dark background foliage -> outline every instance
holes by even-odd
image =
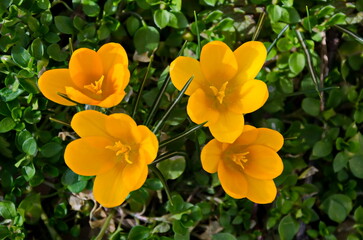
[[[232,239],[342,239],[357,240],[363,237],[362,181],[363,177],[363,138],[362,134],[363,112],[363,38],[363,1],[235,0],[206,0],[192,1],[170,0],[109,0],[105,1],[89,0],[1,0],[0,5],[0,180],[0,239],[87,239],[97,236],[107,217],[111,214],[108,237],[112,239]],[[162,183],[152,170],[143,188],[133,192],[122,206],[113,210],[100,208],[91,198],[92,178],[77,175],[66,167],[63,157],[64,147],[76,136],[67,124],[77,109],[58,105],[44,98],[37,87],[37,78],[47,69],[67,67],[72,50],[83,47],[97,49],[106,42],[120,42],[129,55],[131,76],[127,97],[120,105],[106,112],[132,112],[142,80],[147,79],[140,103],[134,117],[139,124],[144,123],[167,77],[168,65],[179,54],[197,58],[199,51],[198,36],[202,45],[213,40],[222,40],[234,49],[244,42],[255,39],[264,43],[269,51],[268,60],[257,78],[266,82],[271,96],[265,106],[256,112],[246,115],[247,122],[258,127],[267,127],[282,132],[286,143],[279,153],[284,162],[284,173],[276,179],[278,194],[273,204],[257,205],[245,199],[237,200],[228,197],[221,188],[216,175],[210,175],[202,170],[199,157],[201,147],[212,138],[207,129],[200,129],[188,136],[163,148],[160,153],[173,153],[175,156],[156,164],[166,179],[172,196],[173,204],[168,200]],[[187,96],[173,110],[158,133],[160,140],[169,139],[194,126],[188,119],[185,110]],[[150,118],[149,125],[153,127],[179,92],[169,83],[154,118]]]

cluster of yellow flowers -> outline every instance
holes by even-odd
[[[227,45],[219,41],[214,41],[205,45],[201,52],[200,62],[190,57],[178,57],[170,65],[171,80],[177,89],[182,89],[190,77],[194,77],[185,93],[190,96],[187,106],[187,112],[191,120],[198,124],[205,123],[214,137],[202,150],[201,159],[204,170],[210,173],[217,172],[223,189],[233,198],[247,198],[257,203],[268,203],[273,201],[276,195],[276,187],[273,181],[283,170],[282,160],[276,152],[283,146],[283,137],[276,131],[264,128],[256,128],[245,124],[243,114],[249,113],[261,108],[268,98],[268,89],[264,82],[254,79],[263,65],[267,54],[264,45],[260,42],[253,41],[245,43],[233,52]],[[67,145],[64,156],[66,164],[77,174],[88,176],[96,175],[93,191],[95,199],[105,207],[114,207],[120,205],[130,193],[144,185],[148,172],[148,165],[156,158],[158,150],[158,139],[146,126],[136,124],[128,114],[118,113],[108,115],[92,110],[86,110],[76,113],[71,122],[71,126],[80,138]],[[109,43],[102,46],[97,52],[84,48],[78,49],[72,54],[69,64],[69,69],[55,69],[44,72],[37,83],[44,96],[57,103],[68,106],[76,105],[76,103],[94,105],[106,108],[119,104],[125,95],[125,88],[129,82],[128,57],[123,47],[116,43]]]

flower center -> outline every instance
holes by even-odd
[[[225,93],[226,87],[228,83],[228,81],[226,81],[219,90],[214,86],[210,86],[210,88],[212,91],[214,95],[218,100],[221,105],[225,96]]]
[[[84,88],[88,90],[97,95],[101,95],[102,93],[102,86],[104,78],[104,75],[102,75],[99,80],[95,81],[95,82],[88,85],[85,85]]]
[[[128,145],[123,144],[119,141],[118,141],[113,144],[115,145],[106,146],[106,149],[108,149],[112,150],[116,152],[116,156],[117,156],[119,160],[120,158],[124,160],[128,163],[130,164],[134,163],[130,160],[130,155],[131,147]]]
[[[246,164],[248,160],[246,156],[250,153],[248,152],[244,152],[242,153],[236,153],[231,155],[231,157],[232,161],[243,169],[244,169],[245,165]]]

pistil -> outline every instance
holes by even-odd
[[[215,97],[216,97],[220,104],[222,104],[223,100],[225,96],[225,93],[226,87],[228,83],[228,81],[226,81],[219,90],[214,86],[210,86],[210,88],[212,91]]]
[[[106,149],[108,149],[112,150],[116,152],[116,156],[119,158],[123,158],[127,163],[132,164],[132,160],[131,162],[129,154],[131,150],[131,147],[128,145],[123,144],[119,141],[118,141],[113,144],[115,145],[110,146],[106,146]]]
[[[102,86],[104,78],[104,75],[102,75],[100,79],[96,81],[95,82],[88,85],[85,85],[84,88],[88,90],[97,95],[101,95],[102,93]]]

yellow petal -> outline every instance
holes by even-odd
[[[149,164],[154,161],[157,155],[159,144],[157,138],[154,133],[149,130],[146,126],[140,125],[137,128],[141,135],[140,150],[142,153],[145,159],[146,164]]]
[[[201,71],[200,64],[197,60],[189,57],[180,56],[175,59],[170,65],[170,74],[171,80],[175,87],[179,90],[181,90],[189,79],[193,76],[194,77],[185,94],[190,95],[197,89],[201,87],[206,83]]]
[[[98,105],[100,101],[92,98],[91,99],[90,95],[84,93],[84,92],[77,89],[73,87],[68,87],[67,85],[66,90],[66,95],[71,99],[79,103],[84,104],[94,105]]]
[[[270,203],[275,199],[277,191],[275,184],[273,180],[260,180],[252,178],[253,177],[246,176],[246,178],[248,185],[248,192],[246,197],[251,201],[260,204],[265,204]]]
[[[218,118],[219,114],[219,112],[214,108],[215,104],[215,103],[214,99],[207,96],[202,89],[197,89],[190,97],[188,101],[187,108],[187,112],[192,121],[198,124],[200,124],[206,121],[208,121],[209,122],[205,125],[207,126],[216,122]]]
[[[282,135],[278,132],[274,130],[265,128],[258,128],[257,131],[258,131],[258,135],[255,141],[254,140],[254,144],[259,145],[263,145],[269,147],[275,151],[279,151],[282,147],[284,143],[284,139]]]
[[[231,50],[225,43],[218,41],[210,42],[203,47],[201,53],[200,63],[203,75],[208,82],[219,89],[224,82],[228,81],[234,77],[237,72],[238,67],[236,59],[233,52]]]
[[[68,86],[75,87],[71,79],[70,74],[68,69],[52,69],[54,70],[49,70],[43,73],[39,79],[38,84],[40,90],[45,97],[59,104],[69,106],[73,106],[77,104],[67,100],[59,95],[57,94],[60,93],[66,94],[66,92],[65,87]]]
[[[130,73],[128,69],[128,68],[123,65],[119,64],[117,64],[112,66],[106,76],[103,86],[103,94],[108,95],[122,91],[124,91],[125,88],[129,82],[130,77]]]
[[[94,51],[90,49],[84,48],[80,48],[75,51],[72,55],[69,64],[69,69],[71,77],[73,82],[78,88],[83,89],[85,85],[88,85],[100,79],[103,74],[103,68],[101,60],[98,54]]]
[[[134,187],[135,190],[141,188],[145,182],[148,174],[148,168],[145,164],[145,168],[144,166],[140,171],[142,171],[139,178],[135,184]]]
[[[243,131],[241,135],[234,141],[233,145],[236,146],[242,146],[254,144],[259,134],[258,130],[254,127],[249,125],[245,125],[243,129]]]
[[[216,139],[212,139],[211,141],[206,144],[203,148],[201,152],[201,160],[202,166],[204,170],[210,173],[215,173],[218,169],[218,165],[222,160],[222,152],[223,148],[222,147],[222,143],[218,142]]]
[[[106,108],[110,108],[115,106],[119,104],[122,100],[124,97],[126,93],[123,91],[121,92],[120,92],[113,94],[110,95],[103,100],[99,101],[96,105],[100,107]]]
[[[227,101],[230,101],[228,106],[230,111],[237,113],[250,113],[255,111],[264,105],[268,97],[268,90],[267,85],[263,82],[259,80],[248,80],[243,83],[236,92],[232,93],[229,97]]]
[[[112,114],[106,119],[105,124],[106,131],[112,136],[117,139],[119,139],[125,144],[131,144],[140,142],[141,137],[139,132],[138,132],[136,123],[135,122],[131,117],[126,114],[120,113],[114,113],[116,114]]]
[[[244,172],[248,175],[254,178],[259,179],[267,180],[275,178],[281,174],[283,170],[283,164],[281,159],[275,151],[268,147],[260,145],[253,145],[246,148],[249,153],[246,157],[248,160],[244,166]]]
[[[218,120],[214,123],[209,125],[209,128],[214,138],[221,142],[229,143],[233,143],[242,133],[244,125],[244,118],[242,114],[236,114],[232,112],[226,111],[227,112],[220,113]]]
[[[128,187],[129,183],[127,182],[123,182],[122,173],[125,166],[121,160],[116,166],[112,168],[108,171],[102,174],[96,176],[93,189],[93,194],[95,198],[99,203],[105,207],[110,208],[115,207],[121,204],[125,200],[129,193]]]
[[[67,166],[74,172],[80,175],[91,176],[99,174],[109,170],[116,164],[116,160],[114,152],[105,147],[114,144],[110,139],[103,137],[95,136],[93,137],[86,137],[75,140],[68,144],[65,150],[64,156]]]
[[[226,162],[225,161],[221,161],[218,165],[218,176],[221,184],[225,192],[230,196],[237,199],[246,197],[248,190],[247,182],[244,174],[237,168],[233,165],[226,164]]]
[[[73,129],[80,137],[97,136],[101,136],[109,138],[111,137],[106,130],[105,122],[108,117],[108,116],[97,111],[91,110],[84,110],[86,111],[82,111],[75,114],[71,122],[71,125]]]
[[[102,46],[97,52],[98,55],[102,62],[104,72],[105,76],[111,69],[114,65],[119,64],[120,64],[127,67],[128,65],[128,59],[127,54],[125,50],[120,44],[116,43],[107,43]]]
[[[140,158],[134,160],[132,164],[126,164],[121,175],[122,181],[123,182],[128,184],[124,186],[130,191],[133,191],[141,187],[139,183],[140,183],[140,179],[146,180],[145,171],[147,167],[147,166],[144,159]]]
[[[239,81],[251,80],[255,78],[261,69],[266,59],[267,55],[267,51],[263,43],[256,41],[251,41],[245,43],[238,48],[234,52],[235,58],[237,59],[238,65],[238,77]]]

